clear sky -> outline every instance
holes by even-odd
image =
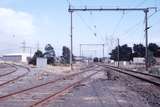
[[[61,55],[61,50],[63,45],[70,46],[70,17],[68,11],[68,0],[0,0],[0,37],[1,35],[0,44],[0,54],[13,53],[21,51],[22,43],[25,39],[27,46],[36,48],[38,43],[42,49],[49,42],[55,49],[57,55]],[[144,12],[77,12],[73,14],[73,34],[74,54],[79,56],[79,44],[84,43],[105,43],[105,56],[116,44],[116,39],[120,37],[120,43],[123,44],[127,43],[131,46],[135,43],[144,43]],[[108,8],[125,7],[129,8],[134,7],[156,7],[160,8],[160,0],[70,0],[72,6],[76,8],[85,6],[90,7],[103,7]],[[155,42],[160,44],[160,40],[159,36],[160,30],[160,12],[158,12],[149,18],[149,26],[152,26],[149,30],[149,42]],[[102,56],[101,47],[83,47],[83,55],[94,56]],[[149,14],[150,15],[154,13],[154,10],[151,10]]]

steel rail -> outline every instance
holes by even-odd
[[[3,77],[13,73],[17,71],[17,67],[10,64],[5,63],[6,65],[10,65],[11,67],[16,68],[10,72],[3,74],[0,75],[0,77]]]
[[[52,98],[56,99],[57,98],[62,95],[69,90],[73,89],[75,86],[88,79],[99,72],[101,71],[96,71],[98,72],[95,72],[82,79],[79,80],[69,85],[68,85],[61,90],[52,94],[47,97],[46,97],[35,103],[30,106],[31,107],[35,107],[45,102],[46,101],[47,101]],[[52,101],[53,101],[53,100],[52,99]]]
[[[69,75],[58,78],[54,80],[52,80],[48,82],[41,84],[33,86],[29,88],[24,89],[14,92],[12,92],[6,95],[0,96],[0,99],[6,98],[11,96],[19,94],[24,92],[29,91],[33,89],[34,89],[47,85],[55,83],[61,80],[62,80],[72,77],[76,76],[89,71],[93,69],[92,67],[94,66],[90,66],[89,69],[87,66],[85,70],[85,68],[80,69],[83,70],[85,71],[83,71]]]
[[[30,71],[30,69],[29,68],[22,65],[12,64],[26,69],[27,69],[27,72],[23,73],[23,74],[12,79],[0,84],[0,87],[12,82],[13,82],[21,78],[26,76]]]
[[[148,82],[157,86],[160,87],[160,77],[158,77],[154,75],[146,74],[147,73],[136,72],[132,70],[128,70],[120,68],[115,67],[108,65],[99,65],[105,67],[105,68],[109,68],[109,69],[125,74],[126,74],[133,77],[137,78],[144,81]]]
[[[109,65],[105,65],[108,66],[121,69],[124,70],[131,72],[138,73],[136,74],[141,74],[154,77],[160,79],[160,76],[152,74],[141,72],[129,69],[125,68],[119,67]]]

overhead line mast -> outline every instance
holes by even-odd
[[[142,8],[86,8],[88,7],[82,8],[71,8],[71,6],[69,6],[68,13],[69,11],[71,15],[71,54],[72,52],[72,41],[73,43],[72,38],[73,34],[72,33],[73,33],[72,28],[72,24],[73,24],[72,22],[73,12],[84,11],[143,11],[145,14],[145,31],[144,29],[145,33],[145,37],[146,39],[145,41],[146,43],[145,42],[146,46],[145,57],[145,61],[146,71],[148,71],[148,65],[149,67],[148,58],[148,47],[147,49],[148,45],[148,28],[149,30],[148,23],[148,15],[149,9],[153,9],[157,10],[157,9],[156,7]],[[70,60],[71,67],[72,69],[72,57]]]

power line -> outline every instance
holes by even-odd
[[[77,9],[73,8],[75,9],[69,8],[68,10],[71,14],[71,16],[73,12],[78,11],[143,11],[145,14],[145,29],[146,43],[146,50],[145,54],[146,58],[145,65],[146,63],[146,71],[148,71],[148,47],[147,49],[148,45],[148,28],[149,30],[148,23],[148,15],[149,9],[156,9],[154,8],[75,8]],[[72,27],[71,27],[71,31],[72,31]],[[72,26],[72,22],[71,25]],[[72,36],[72,32],[71,33]],[[72,20],[72,17],[71,18]]]
[[[116,25],[114,30],[113,31],[112,36],[117,32],[117,28],[118,29],[121,22],[124,17],[125,16],[123,15],[128,13],[123,13],[120,19]],[[128,29],[127,30],[125,34],[128,34],[130,30],[131,30],[137,26],[141,23],[141,21],[139,22]],[[143,1],[136,5],[135,7],[138,7],[142,5],[147,1],[145,0],[143,0]]]
[[[124,13],[123,13],[116,25],[111,36],[112,36],[116,33],[118,29],[120,24],[124,17]]]
[[[142,25],[142,21],[141,20],[138,22],[137,23],[126,30],[125,29],[124,35],[126,35],[130,33],[131,31],[136,29],[136,27],[138,27],[141,23]],[[160,12],[160,9],[156,11],[155,12],[148,16],[148,20],[152,17],[159,12]]]
[[[157,22],[156,20],[155,24],[154,22],[151,27],[153,27],[158,24],[159,24],[160,19],[159,18]]]
[[[77,13],[77,14],[81,20],[86,26],[93,34],[95,33],[93,29],[89,26],[81,15]]]
[[[130,34],[129,33],[133,30],[135,30],[141,23],[142,25],[142,21],[141,20],[134,25],[127,29],[124,33],[124,35]],[[148,15],[148,19],[149,19],[159,12],[160,12],[160,9],[154,12],[154,13],[149,16]]]
[[[132,30],[136,28],[136,26],[140,25],[141,23],[141,21],[137,23],[125,31],[125,36],[127,34]],[[121,23],[122,20],[124,16],[124,13],[116,25],[115,29],[113,31],[112,36],[116,33],[120,23]],[[84,24],[85,24],[90,31],[94,33],[95,36],[97,36],[97,32],[96,34],[95,31],[85,22],[83,18],[79,15]],[[143,0],[143,1],[136,5],[136,7],[138,7],[142,5],[147,1],[145,0]],[[153,15],[149,16],[149,18],[153,16],[155,13]],[[70,1],[68,0],[67,0],[68,2]],[[101,36],[102,40],[103,40],[103,39]],[[81,2],[82,4],[82,1]]]
[[[94,31],[96,30],[93,30],[91,26],[89,26],[81,15],[77,13],[77,14],[80,18],[81,20],[91,32],[92,33],[93,33],[95,37],[98,37],[97,34],[98,33]],[[103,38],[104,39],[102,36],[103,35],[100,35],[102,41],[104,42]],[[97,30],[97,27],[96,28]]]
[[[89,26],[81,15],[77,13],[78,16],[81,20],[92,33],[96,36],[96,34],[94,30]],[[70,2],[71,4],[70,0],[67,0],[67,1],[71,6]],[[75,7],[73,6],[72,6],[73,8]]]
[[[136,30],[137,27],[141,24],[142,24],[142,21],[141,20],[135,24],[134,25],[130,27],[126,30],[123,32],[123,36],[127,35],[128,34],[132,31]]]
[[[134,29],[135,31],[136,26],[140,25],[142,22],[141,20],[134,25],[127,29],[124,33],[125,36],[127,34]],[[147,0],[143,0],[143,1],[136,5],[135,7],[139,7],[145,3],[146,1]],[[126,12],[126,14],[127,14],[127,13]]]
[[[93,24],[94,28],[97,30],[95,31],[96,32],[95,35],[96,37],[100,37],[101,40],[102,40],[103,43],[105,41],[105,38],[102,36],[103,34],[101,33],[102,31],[99,30],[96,24]],[[90,18],[92,20],[92,23],[96,21],[93,20],[93,15],[92,12],[90,11],[90,14],[92,16],[92,18]],[[99,35],[97,36],[97,34]],[[99,33],[99,34],[98,33]]]
[[[124,17],[124,14],[128,14],[126,13],[127,12],[123,13],[120,19],[116,25],[114,30],[113,31],[112,35],[110,36],[112,36],[117,32],[117,28],[118,29],[121,22]],[[137,25],[141,24],[141,21],[132,26],[128,29],[126,30],[124,34],[126,35],[127,34],[132,30],[134,30],[132,29],[137,27],[135,26],[139,26]],[[147,1],[145,0],[143,0],[143,1],[136,5],[135,7],[138,7],[142,5]]]
[[[150,18],[159,12],[160,12],[160,8],[159,10],[157,10],[149,16],[147,17]]]

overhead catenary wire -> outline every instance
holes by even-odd
[[[77,14],[86,27],[90,30],[91,34],[92,32],[94,36],[97,37],[99,37],[100,36],[102,41],[104,42],[104,37],[103,39],[102,35],[98,34],[100,35],[97,36],[97,32],[88,24],[87,23],[83,17],[79,14],[77,12]],[[97,31],[97,26],[95,25],[94,26],[94,27]]]
[[[151,28],[158,24],[159,24],[160,19],[157,20],[159,21],[154,22],[156,23],[151,24]]]
[[[92,31],[95,31],[87,24],[86,23],[82,17],[81,18],[85,24],[88,28],[89,29]],[[138,4],[135,6],[138,7],[142,5],[147,1],[145,0],[142,1]],[[114,34],[117,30],[115,29],[119,29],[118,28],[117,26],[116,27],[112,34],[113,36]],[[120,19],[120,20],[116,25],[119,25],[119,24],[121,21],[122,20],[124,15],[121,17],[122,19]],[[140,24],[137,24],[132,27],[137,26]],[[68,3],[70,3],[70,0],[67,0]],[[96,33],[94,32],[95,37],[96,35]],[[80,1],[81,3],[83,2],[81,1]],[[127,31],[128,33],[128,30]]]
[[[109,36],[113,37],[117,31],[124,17],[125,14],[124,11],[120,18],[116,24],[112,34]],[[110,47],[110,48],[107,49],[111,50],[111,48],[113,48],[114,45],[113,45],[115,41],[117,41],[116,37],[115,39],[113,38],[109,40],[111,46]],[[106,39],[106,43],[107,45],[107,41]]]
[[[126,35],[130,33],[132,31],[136,29],[136,27],[138,27],[141,23],[142,25],[142,21],[139,21],[139,22],[132,26],[124,32],[124,35]],[[148,20],[152,17],[159,12],[160,12],[160,9],[156,10],[155,12],[148,16]],[[138,7],[145,3],[147,1],[146,0],[142,1],[138,6],[137,4]],[[157,6],[156,5],[157,1],[155,4],[156,8]]]
[[[150,18],[159,12],[160,12],[160,9],[156,10],[155,12],[148,16],[148,18]]]
[[[142,21],[141,20],[134,25],[130,27],[126,30],[124,31],[123,35],[127,35],[128,34],[132,31],[136,29],[136,27],[138,27],[141,23],[142,25]]]
[[[100,34],[99,34],[96,32],[97,31],[97,27],[95,27],[97,25],[94,25],[94,27],[95,29],[94,29],[88,24],[87,23],[83,17],[79,14],[77,12],[77,14],[80,18],[81,20],[85,25],[93,34],[95,37],[101,37],[100,38],[104,43],[105,39],[106,38],[102,38],[104,37]],[[68,0],[67,1],[70,5],[71,7],[71,1],[70,3],[71,0],[70,1]],[[81,3],[82,5],[82,1],[78,1]],[[74,7],[73,5],[72,7]],[[98,36],[96,35],[98,34]],[[96,29],[96,31],[95,30]]]
[[[113,35],[117,32],[117,28],[118,29],[120,24],[122,21],[124,17],[124,14],[127,14],[127,12],[124,13],[124,11],[120,19],[116,25],[114,30],[113,31],[112,35],[110,36],[115,36]],[[128,29],[126,30],[124,34],[126,35],[127,34],[134,28],[140,24],[141,22],[141,21],[132,26]],[[143,1],[136,5],[135,7],[138,7],[142,5],[147,1],[145,0],[143,0]],[[113,44],[112,45],[113,39],[111,42],[112,46]]]
[[[142,23],[141,19],[140,21],[130,27],[126,30],[125,30],[123,34],[126,35],[129,33],[131,32],[129,31],[136,30],[134,29]],[[139,7],[143,5],[146,1],[147,0],[143,0],[143,1],[136,5],[135,7]],[[125,14],[127,14],[126,12]]]
[[[128,32],[124,34],[128,34],[130,32],[130,30],[132,30],[137,27],[135,27],[142,23],[141,22],[140,23],[139,22],[134,25],[131,27],[124,32]],[[82,19],[86,26],[87,26],[88,29],[90,29],[92,32],[94,32],[95,37],[96,36],[96,34],[93,29],[88,24],[87,25],[83,18],[81,17],[82,20]],[[143,5],[146,2],[146,0],[141,1],[139,4],[136,5],[136,7],[142,6],[141,5]],[[116,30],[114,30],[114,32],[111,34],[114,35],[114,33],[116,32]],[[70,3],[70,0],[67,0],[69,4]],[[118,26],[118,23],[120,23],[120,21],[117,23]],[[115,28],[115,29],[118,29],[118,27]],[[148,16],[151,17],[151,16]],[[81,1],[82,2],[82,1]],[[154,13],[155,14],[155,13]],[[123,15],[124,16],[124,15]],[[122,17],[123,18],[123,17]],[[121,19],[120,20],[121,20]]]
[[[99,36],[102,41],[104,44],[105,39],[102,33],[103,32],[98,29],[99,28],[95,23],[94,25],[93,22],[96,22],[94,21],[93,20],[94,18],[92,11],[90,11],[90,16],[91,14],[92,18],[90,18],[92,21],[92,22],[94,29],[95,30],[96,30],[94,34],[98,39]],[[97,37],[97,35],[98,35],[98,36]]]
[[[97,32],[96,34],[95,31],[91,28],[93,27],[90,27],[81,15],[77,13],[78,16],[85,25],[91,32],[92,34],[93,32],[94,36],[97,36]],[[71,4],[71,0],[67,0],[67,1],[69,4],[70,6]],[[82,1],[81,2],[82,4]],[[72,7],[73,7],[73,6],[72,5]]]
[[[127,29],[128,30],[125,30],[123,34],[126,35],[130,33],[131,31],[136,30],[136,29],[139,25],[144,23],[144,21],[142,22],[141,20],[139,21],[135,24]],[[155,12],[148,16],[148,20],[152,17],[159,12],[160,12],[160,8],[159,10],[156,10]]]
[[[160,9],[158,10],[149,16],[147,17],[150,18],[154,16],[154,15],[160,12]],[[159,18],[158,21],[154,22],[156,23],[151,24],[150,28],[154,27],[155,25],[159,24]]]
[[[124,13],[124,11],[120,19],[116,25],[114,30],[113,31],[112,35],[110,36],[114,36],[118,29],[120,24],[122,21],[124,17],[124,14],[127,14],[127,12]],[[135,29],[137,25],[138,26],[141,22],[141,21],[132,26],[124,32],[124,35],[128,34],[134,27]],[[143,1],[136,5],[135,7],[138,7],[142,5],[147,1],[145,0],[143,0]]]
[[[93,29],[89,26],[81,15],[77,13],[77,14],[81,20],[86,26],[93,34],[95,33]]]
[[[119,20],[115,26],[115,27],[111,36],[115,36],[114,35],[117,31],[124,17],[124,13],[125,15],[124,11],[123,13]]]
[[[82,11],[91,10],[89,11],[96,10],[96,9],[89,9],[85,8],[83,9],[82,10]],[[81,11],[81,9],[76,9],[79,11],[80,10]],[[103,8],[100,9],[101,11],[102,9]],[[69,9],[72,10],[74,9]],[[76,10],[75,8],[74,10]],[[146,11],[145,12],[146,14]],[[97,9],[97,10],[98,10],[98,9]]]

